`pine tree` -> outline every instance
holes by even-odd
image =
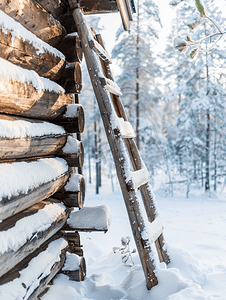
[[[161,26],[157,7],[153,1],[139,0],[136,5],[137,13],[134,17],[129,34],[120,28],[116,37],[117,43],[112,52],[112,57],[117,59],[117,63],[121,68],[122,72],[118,79],[118,83],[123,93],[122,100],[126,109],[129,120],[136,130],[136,136],[137,146],[141,149],[143,157],[147,157],[145,163],[156,163],[154,156],[158,151],[156,147],[157,140],[154,129],[154,125],[158,131],[161,126],[160,117],[161,109],[160,104],[160,100],[162,96],[157,84],[156,79],[160,74],[160,69],[155,60],[153,53],[153,46],[159,36],[157,31]],[[153,153],[152,158],[152,162],[150,162],[150,153]]]

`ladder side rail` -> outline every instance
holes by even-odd
[[[149,222],[153,222],[158,214],[156,210],[156,204],[154,200],[154,196],[150,187],[149,182],[139,188],[140,190],[145,209],[146,210]],[[134,170],[140,170],[142,167],[142,160],[139,151],[135,142],[133,138],[125,138],[125,143],[132,163]],[[156,247],[160,261],[160,262],[164,262],[169,265],[170,259],[166,249],[166,246],[163,235],[162,233],[155,242]],[[115,95],[111,94],[112,101],[116,112],[118,117],[122,117],[125,121],[129,121],[126,114],[120,97]],[[101,61],[102,68],[105,76],[111,78],[109,79],[114,80],[111,71],[110,66],[103,61]],[[102,46],[104,49],[104,46],[101,35],[97,34],[96,36],[97,40]]]
[[[78,29],[78,33],[81,40],[86,62],[90,77],[96,96],[106,133],[116,166],[117,173],[121,187],[130,221],[134,237],[146,279],[147,288],[150,289],[158,283],[154,270],[155,270],[155,264],[152,256],[150,243],[148,239],[142,238],[142,232],[145,232],[144,220],[143,219],[140,212],[139,202],[134,191],[128,192],[128,188],[125,179],[125,167],[126,161],[124,145],[121,137],[111,132],[111,114],[115,113],[113,110],[113,106],[107,93],[102,87],[98,78],[99,70],[95,55],[92,50],[88,46],[88,38],[89,32],[86,26],[82,12],[76,1],[69,0],[69,4],[73,10],[73,16]],[[122,164],[118,164],[120,160]]]

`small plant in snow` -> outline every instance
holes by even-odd
[[[215,20],[208,16],[208,13],[203,0],[195,0],[195,4],[199,14],[199,16],[197,19],[196,17],[187,23],[187,25],[191,30],[195,30],[196,29],[202,24],[204,20],[208,20],[213,26],[216,30],[216,32],[199,39],[195,41],[193,40],[188,36],[187,35],[186,39],[176,38],[174,40],[174,50],[178,50],[182,53],[186,51],[189,47],[193,47],[189,55],[192,59],[196,57],[199,52],[204,52],[200,48],[201,43],[207,40],[211,40],[215,37],[217,37],[216,41],[206,50],[204,51],[208,51],[212,49],[215,45],[222,37],[226,32],[223,31],[220,27]],[[184,0],[174,0],[170,2],[170,6],[175,6]]]
[[[121,239],[121,243],[123,247],[113,247],[113,250],[115,254],[118,250],[121,254],[122,262],[123,262],[125,266],[130,266],[130,267],[134,266],[134,263],[132,258],[132,254],[136,252],[136,249],[133,249],[132,253],[130,250],[129,244],[131,240],[131,239],[128,235],[126,238],[122,237]]]

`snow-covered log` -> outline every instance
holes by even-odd
[[[12,269],[25,258],[33,252],[62,228],[66,221],[71,210],[67,208],[62,204],[56,200],[49,198],[48,200],[42,201],[6,220],[0,223],[0,277]]]
[[[39,248],[31,255],[25,259],[19,264],[11,271],[1,277],[0,286],[0,299],[14,300],[17,299],[24,299],[35,300],[53,278],[61,269],[64,263],[68,244],[65,239],[61,238],[56,239],[55,237],[49,240],[43,245]]]
[[[63,126],[65,130],[69,133],[81,133],[84,131],[85,121],[84,110],[81,104],[70,104],[72,105],[67,105],[67,106],[64,112],[58,117],[54,120],[54,122],[55,124]]]
[[[36,161],[29,162],[5,163],[0,164],[0,220],[3,220],[14,215],[19,212],[49,197],[65,185],[69,176],[68,167],[66,161],[61,158],[43,158]]]
[[[19,117],[0,114],[0,157],[1,161],[10,161],[32,157],[38,157],[53,154],[60,150],[65,144],[67,140],[67,134],[63,128],[54,124],[43,121],[35,120]],[[79,153],[72,156],[77,158],[76,163],[79,159],[80,153],[81,151],[81,157],[85,153],[80,150],[84,149],[75,143],[74,143],[77,148],[74,147],[74,152]]]
[[[58,199],[62,201],[69,207],[77,207],[82,208],[84,203],[85,197],[85,180],[83,176],[82,175],[73,173],[74,174],[71,174],[66,185],[61,188],[61,190],[55,194],[54,193],[54,198]]]
[[[68,94],[66,96],[64,89],[54,82],[46,78],[41,77],[40,78],[36,72],[24,69],[9,62],[1,58],[0,59],[0,112],[3,113],[18,115],[42,119],[54,119],[65,111],[65,105],[72,104],[74,103],[73,95]]]
[[[66,93],[78,94],[81,92],[82,86],[82,75],[80,63],[76,62],[77,63],[73,63],[67,64],[60,76],[57,80],[56,82],[65,89]]]
[[[36,71],[40,76],[46,77],[52,80],[59,78],[60,73],[64,68],[66,63],[64,55],[59,51],[48,44],[44,42],[35,35],[30,32],[19,23],[4,13],[5,12],[0,11],[0,57],[9,61],[15,64],[27,69]]]
[[[76,254],[67,252],[66,254],[66,258],[65,263],[63,267],[61,272],[69,277],[70,280],[77,281],[84,281],[86,274],[86,262],[84,257],[81,257]]]
[[[84,147],[82,142],[78,140],[72,135],[67,137],[67,141],[64,147],[58,152],[57,156],[64,158],[67,162],[69,167],[80,167],[82,168],[84,160]]]
[[[78,36],[75,32],[74,34],[69,34],[63,38],[61,42],[57,48],[60,51],[65,55],[67,62],[72,63],[77,62],[81,62],[83,58],[83,53],[80,41]]]
[[[33,33],[38,37],[52,46],[56,47],[60,42],[62,38],[66,35],[66,31],[64,27],[50,14],[40,5],[34,0],[16,0],[12,1],[4,0],[0,0],[0,9],[15,20],[23,25],[27,29]]]
[[[77,211],[73,211],[70,215],[69,220],[68,218],[67,224],[71,230],[86,231],[102,231],[107,232],[110,226],[111,222],[111,215],[109,207],[106,205],[100,205],[102,206],[90,207],[83,207],[81,210]]]

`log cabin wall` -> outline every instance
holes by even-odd
[[[0,0],[0,222],[0,299],[36,299],[43,291],[56,274],[60,271],[69,252],[75,255],[83,256],[79,235],[77,231],[70,233],[63,229],[72,210],[82,209],[85,197],[85,181],[82,175],[82,169],[84,158],[84,150],[80,136],[84,129],[84,109],[79,103],[79,95],[82,89],[81,63],[83,54],[78,37],[73,27],[70,36],[65,28],[59,21],[68,11],[68,5],[66,1],[62,0],[59,7],[59,1],[31,0]],[[73,280],[83,280],[85,275],[85,261],[83,257],[80,262],[79,269],[72,272],[64,271]],[[30,272],[30,262],[39,269],[27,283],[24,279]],[[10,287],[10,296],[7,292],[12,281],[17,286],[14,292]],[[77,183],[76,188],[70,188],[70,183],[74,179]]]
[[[110,224],[110,213],[107,207],[83,208],[85,197],[85,182],[82,172],[84,157],[84,149],[80,138],[84,128],[84,109],[79,103],[79,95],[82,90],[81,62],[83,55],[74,20],[66,0],[0,0],[0,265],[0,299],[14,300],[19,299],[38,300],[48,289],[48,285],[58,272],[68,275],[71,280],[84,280],[86,269],[85,261],[78,231],[91,231],[96,230],[106,232]],[[120,11],[124,28],[128,30],[131,20],[129,0],[79,0],[85,14],[112,12]],[[66,259],[71,255],[80,255],[78,268],[73,271],[62,268]],[[101,218],[95,217],[95,225],[84,222],[87,215],[93,212]]]

